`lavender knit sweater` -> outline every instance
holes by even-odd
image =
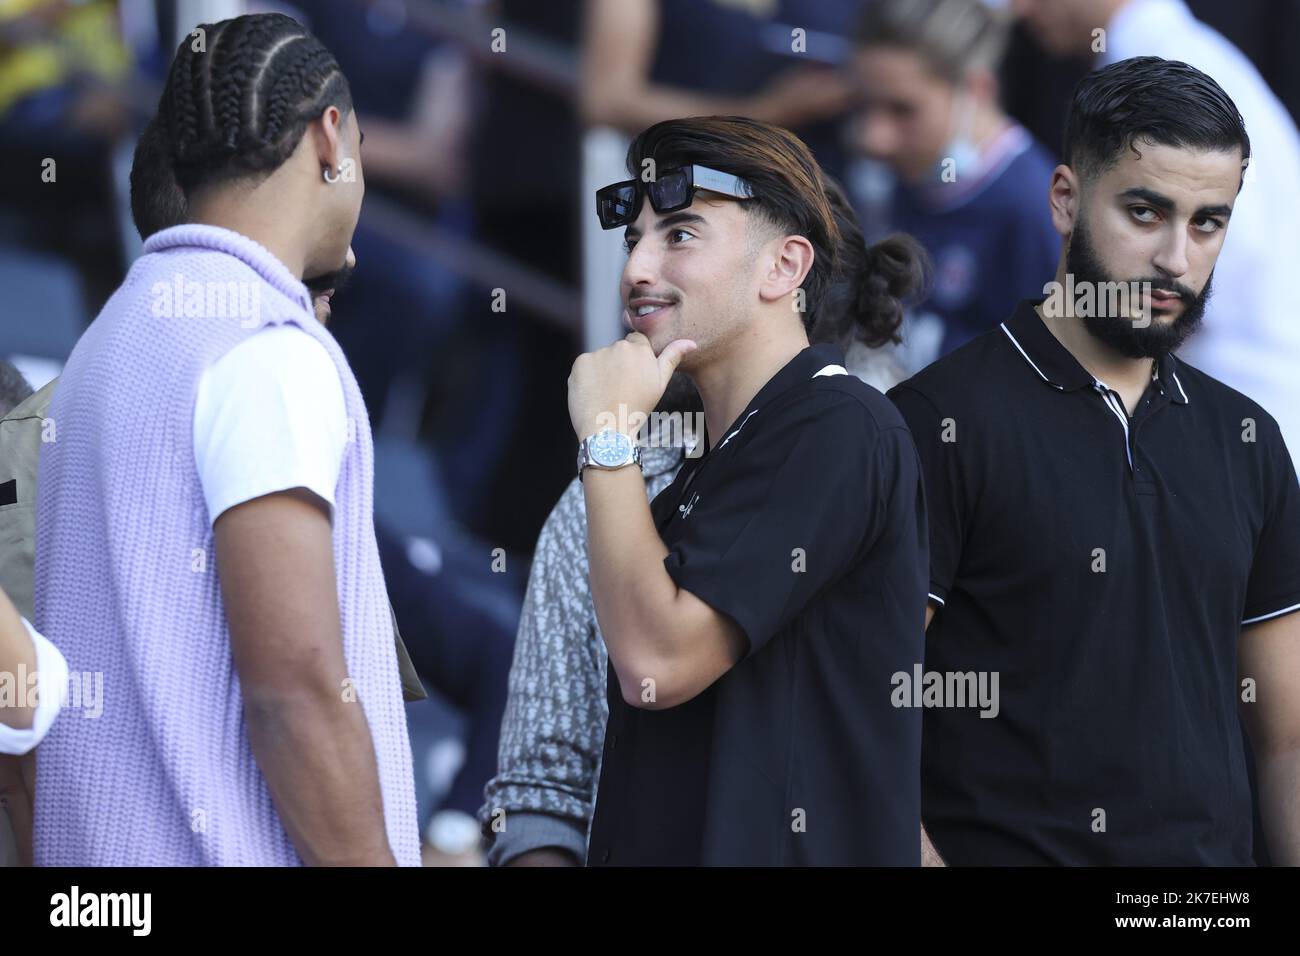
[[[249,743],[218,578],[211,527],[195,464],[192,427],[197,384],[204,368],[267,323],[293,322],[322,343],[339,368],[351,432],[336,490],[333,541],[345,659],[374,741],[390,848],[401,865],[420,864],[413,772],[390,615],[373,528],[373,453],[368,418],[358,386],[336,341],[313,317],[306,288],[262,246],[236,233],[210,226],[184,225],[157,233],[72,353],[49,411],[57,435],[42,451],[37,490],[35,624],[64,653],[72,672],[103,672],[102,716],[87,720],[74,707],[67,710],[38,749],[34,854],[39,865],[297,865],[301,862],[278,817]],[[166,301],[178,277],[205,292],[234,291],[221,317],[212,315],[217,299]]]

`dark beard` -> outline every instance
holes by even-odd
[[[1212,273],[1198,296],[1181,283],[1162,277],[1122,280],[1150,284],[1151,289],[1178,293],[1184,307],[1174,322],[1160,322],[1160,310],[1153,310],[1149,324],[1144,328],[1136,327],[1132,318],[1089,314],[1081,319],[1092,336],[1127,358],[1159,358],[1175,350],[1200,327],[1207,301],[1211,293]],[[1066,254],[1066,271],[1073,274],[1076,288],[1085,282],[1093,283],[1094,290],[1100,283],[1120,281],[1106,274],[1091,242],[1084,221],[1080,219],[1071,236]]]

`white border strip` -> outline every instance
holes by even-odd
[[[757,413],[758,409],[756,408],[749,412],[739,426],[735,430],[725,437],[723,441],[717,446],[719,449],[723,447],[734,437],[738,434],[752,415]]]
[[[1127,415],[1120,405],[1119,400],[1115,397],[1112,389],[1101,380],[1094,379],[1101,395],[1107,406],[1116,416],[1120,421],[1123,428],[1126,453],[1131,472],[1133,471],[1133,464],[1131,452],[1130,438]]]
[[[1184,402],[1189,404],[1190,401],[1175,371],[1172,374],[1175,381],[1182,395]]]
[[[1043,380],[1059,390],[1063,390],[1062,386],[1058,385],[1050,380],[1038,367],[1028,355],[1014,336],[1004,322],[999,324],[1002,330],[1012,342],[1014,346]]]
[[[841,375],[845,375],[849,374],[845,367],[837,364],[831,364],[825,366],[814,374],[813,378],[824,376]]]
[[[1300,604],[1296,604],[1289,607],[1249,619],[1244,620],[1241,622],[1243,626],[1260,622],[1281,616],[1300,609]]]
[[[932,592],[928,592],[928,597],[932,600],[936,602],[941,606],[945,606],[946,603],[943,598],[941,598]]]

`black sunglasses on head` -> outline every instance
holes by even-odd
[[[751,184],[741,178],[703,166],[691,164],[664,171],[652,181],[628,180],[609,185],[598,190],[596,194],[597,211],[602,228],[608,230],[633,223],[639,214],[643,195],[648,195],[653,209],[660,214],[676,211],[691,206],[696,190],[702,189],[739,199],[753,198],[754,192]]]

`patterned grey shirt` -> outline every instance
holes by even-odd
[[[575,478],[546,520],[538,539],[518,631],[509,683],[509,696],[501,728],[497,774],[485,787],[486,804],[478,811],[485,835],[492,841],[488,862],[497,867],[528,851],[544,847],[562,847],[584,863],[608,712],[606,693],[607,653],[598,625],[589,588],[585,506],[581,484]],[[650,500],[670,484],[684,458],[681,447],[643,447],[641,464]]]

